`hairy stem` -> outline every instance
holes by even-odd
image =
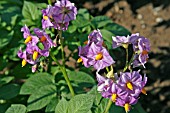
[[[72,96],[76,96],[75,95],[73,88],[69,79],[68,76],[67,71],[66,73],[65,62],[64,49],[64,47],[62,35],[62,31],[59,31],[59,37],[61,45],[59,46],[61,46],[62,58],[62,68],[60,68],[63,74],[68,86]]]

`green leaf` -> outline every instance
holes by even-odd
[[[86,113],[92,113],[92,111],[90,110]]]
[[[32,20],[35,20],[39,19],[39,18],[41,14],[40,10],[38,10],[37,5],[34,3],[26,1],[24,1],[23,10],[22,8],[22,13],[24,17],[24,18]]]
[[[31,94],[38,90],[38,89],[47,85],[50,85],[55,83],[54,80],[54,76],[52,76],[47,73],[38,73],[34,75],[27,80],[25,84],[24,82],[24,86],[23,84],[20,91],[20,94]]]
[[[96,28],[100,28],[106,26],[108,24],[113,23],[113,21],[109,18],[106,16],[98,16],[94,17],[91,21],[92,21],[92,24],[94,24]]]
[[[66,113],[87,113],[91,108],[94,100],[94,96],[89,94],[79,94],[81,95],[77,95],[72,98],[69,102],[68,105],[69,103],[68,110],[67,109],[68,112]]]
[[[67,113],[68,105],[69,105],[67,101],[63,98],[62,98],[57,105],[55,109],[55,113]]]
[[[76,20],[72,21],[73,25],[76,26],[78,27],[76,28],[81,28],[89,25],[90,23],[91,22],[82,16],[78,16],[77,15]]]
[[[68,71],[68,75],[70,80],[73,81],[75,82],[73,83],[76,83],[80,85],[82,85],[86,84],[87,88],[89,86],[93,86],[95,83],[95,81],[92,77],[92,76],[84,72],[78,71]]]
[[[35,90],[33,94],[29,97],[27,103],[28,103],[27,110],[30,111],[34,110],[38,110],[44,107],[50,103],[51,99],[55,96],[56,96],[56,89],[55,85],[47,85],[45,86]]]
[[[24,105],[20,104],[12,104],[11,107],[9,107],[5,113],[26,113],[26,107]]]
[[[3,100],[14,98],[15,97],[19,94],[20,86],[16,84],[7,84],[9,85],[5,85],[1,87],[0,88],[0,93],[1,91],[0,95],[0,99],[5,99]]]
[[[7,45],[9,44],[13,37],[12,37],[14,33],[14,31],[8,32],[10,31],[4,30],[1,29],[0,32],[1,36],[0,34],[0,49],[1,49]]]
[[[95,113],[103,113],[107,105],[108,101],[108,99],[104,98],[103,98],[100,103],[95,110]]]
[[[95,100],[94,101],[95,105],[98,105],[100,102],[102,98],[101,93],[100,94],[97,90],[97,86],[95,86],[87,93],[90,94],[91,94],[95,96]]]
[[[7,76],[7,77],[0,78],[0,86],[8,83],[14,79],[15,78],[11,76]]]
[[[105,27],[103,28],[110,31],[115,35],[112,36],[126,36],[130,34],[130,31],[125,28],[122,26],[115,23],[110,23],[112,24],[109,24]]]
[[[1,0],[11,4],[16,5],[20,5],[18,6],[22,5],[22,2],[20,0]]]
[[[112,44],[112,36],[114,36],[114,35],[111,31],[104,29],[102,29],[100,30],[104,39],[105,40],[110,43]]]
[[[47,106],[45,110],[46,113],[54,113],[56,107],[59,100],[58,98],[54,97],[51,99],[51,101]]]
[[[73,33],[75,30],[76,32],[77,26],[71,25],[68,27],[68,31],[69,33]]]
[[[80,15],[84,17],[85,19],[89,20],[90,19],[90,15],[87,9],[83,8],[80,8],[78,11],[78,15]]]

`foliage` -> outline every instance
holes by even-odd
[[[20,47],[25,47],[23,43],[24,42],[23,37],[20,31],[21,27],[26,24],[31,29],[37,27],[41,27],[41,17],[42,19],[41,9],[45,8],[48,5],[45,3],[39,3],[35,1],[6,0],[1,0],[0,3],[0,43],[0,113],[40,113],[44,112],[49,113],[100,113],[104,112],[108,99],[104,99],[98,92],[97,93],[95,76],[90,72],[91,68],[84,69],[82,65],[79,65],[79,71],[74,71],[73,67],[66,66],[68,75],[69,78],[77,95],[72,98],[66,83],[63,78],[60,68],[53,63],[49,57],[48,61],[43,60],[40,65],[38,69],[39,72],[32,74],[30,70],[30,66],[21,67],[21,62],[17,55],[17,51],[18,51]],[[67,31],[63,32],[63,37],[65,37],[65,46],[72,52],[70,57],[70,55],[66,57],[67,61],[71,56],[74,60],[78,60],[78,52],[75,52],[80,45],[84,45],[84,43],[87,39],[88,34],[95,29],[100,29],[103,36],[105,42],[109,50],[112,50],[111,44],[112,44],[111,36],[122,35],[127,35],[131,33],[128,30],[121,26],[113,22],[112,20],[105,16],[98,16],[94,17],[85,9],[79,9],[78,14],[76,20],[72,21],[69,26]],[[123,108],[113,105],[108,113],[120,113],[124,112]],[[146,113],[141,107],[138,103],[130,113]],[[55,56],[57,58],[61,58],[60,46],[58,47],[51,50],[51,51]],[[52,31],[46,31],[52,36],[57,35]],[[49,65],[47,71],[43,66],[44,64]]]

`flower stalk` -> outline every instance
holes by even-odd
[[[72,96],[76,96],[75,95],[73,88],[69,79],[68,76],[67,71],[66,73],[65,62],[64,49],[63,41],[62,36],[62,31],[59,31],[59,37],[61,45],[59,46],[61,46],[62,58],[62,66],[60,66],[60,68],[66,81]]]
[[[108,113],[109,110],[112,104],[112,101],[109,99],[108,103],[104,112],[102,113]]]

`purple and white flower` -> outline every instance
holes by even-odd
[[[25,44],[31,43],[32,45],[36,45],[37,44],[39,40],[38,37],[31,35],[29,28],[25,25],[25,26],[21,28],[21,32],[23,32],[23,36],[25,40]]]
[[[50,39],[49,35],[45,34],[47,33],[43,31],[38,28],[35,28],[34,31],[35,34],[39,37],[40,41],[44,46],[45,47],[43,48],[48,50],[49,48],[56,47],[56,46],[55,42],[54,44],[51,38]]]
[[[94,67],[94,68],[98,70],[103,69],[106,67],[107,67],[115,63],[115,62],[109,54],[108,52],[104,47],[95,45],[94,42],[90,45],[87,56],[89,58],[91,58],[88,63]]]
[[[100,93],[101,91],[101,93],[104,98],[109,98],[112,94],[110,90],[111,90],[111,87],[113,83],[113,80],[102,76],[97,72],[96,71],[96,77],[98,82],[98,86],[97,89]]]
[[[98,30],[94,30],[93,32],[89,34],[88,39],[88,43],[86,44],[91,45],[94,41],[94,45],[95,44],[99,46],[102,46],[103,42],[103,38],[101,33],[99,29]]]
[[[32,54],[30,54],[26,51],[23,52],[21,48],[20,48],[17,54],[19,58],[23,59],[22,62],[22,67],[26,65],[27,63],[32,64],[36,64],[36,62],[37,61],[33,60]]]
[[[122,73],[120,73],[120,78],[119,76],[118,84],[123,87],[124,87],[128,94],[136,98],[137,97],[138,97],[147,81],[147,77],[145,75],[143,80],[142,78],[142,75],[140,75],[139,71],[133,71],[132,73],[128,72]]]
[[[42,22],[42,28],[45,29],[50,27],[54,27],[53,22],[52,23],[53,19],[54,8],[52,6],[48,5],[47,8],[42,10],[43,17]]]
[[[72,20],[75,20],[76,18],[77,13],[77,9],[74,5],[74,3],[72,3],[68,0],[60,0],[62,1],[57,1],[54,6],[54,15],[55,13],[54,18],[57,24],[58,23],[64,23],[68,22]]]

